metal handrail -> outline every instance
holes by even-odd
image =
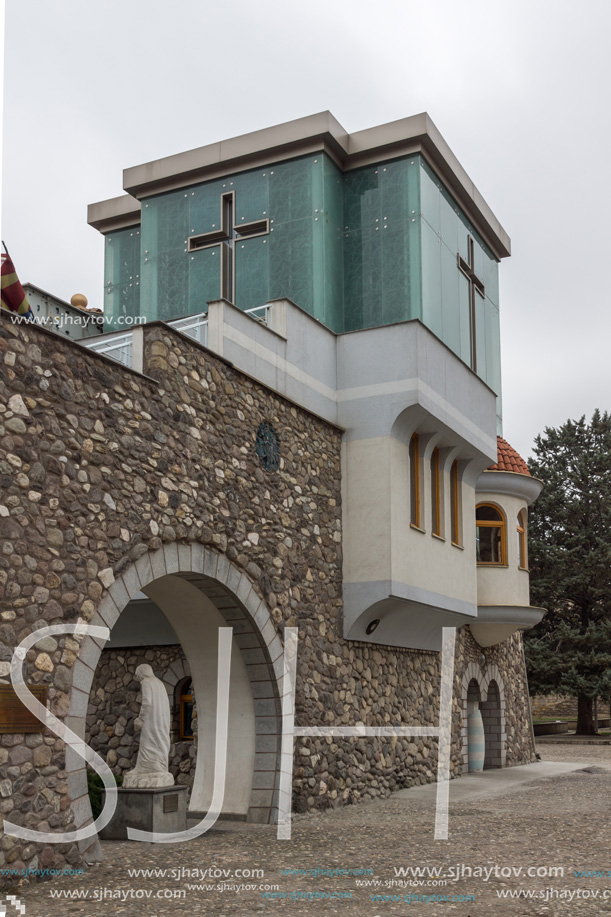
[[[208,313],[200,313],[196,315],[174,320],[167,323],[177,330],[207,347],[207,339]]]
[[[257,320],[267,325],[269,324],[269,314],[272,306],[268,304],[264,304],[264,305],[246,310],[244,310],[245,314],[251,315],[253,317]],[[260,317],[254,314],[259,312],[263,309],[263,317]]]
[[[106,355],[129,367],[132,367],[132,353],[133,331],[105,335],[92,341],[83,342],[83,346],[97,353]],[[172,320],[166,323],[202,344],[206,346],[207,340],[208,312],[203,312],[192,316]],[[269,324],[271,305],[265,304],[243,311],[252,319],[266,325]],[[118,356],[112,356],[115,351],[119,351]]]
[[[91,350],[98,351],[105,353],[122,348],[127,345],[131,345],[132,339],[132,332],[126,332],[115,338],[105,338],[84,343],[84,346]],[[111,344],[111,340],[117,341],[117,343]]]
[[[167,324],[184,332],[189,329],[195,327],[200,327],[208,323],[208,313],[200,313],[193,316],[188,316],[184,318],[171,320]],[[183,324],[187,322],[190,324]]]
[[[129,332],[123,333],[97,339],[83,343],[86,348],[95,352],[109,357],[126,366],[131,368],[132,364],[133,338],[133,332]],[[118,355],[114,355],[115,351],[119,351]]]

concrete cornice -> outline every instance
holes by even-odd
[[[476,486],[477,492],[502,494],[522,498],[529,504],[536,500],[544,486],[541,481],[531,476],[514,472],[486,470],[479,476]]]
[[[334,117],[327,111],[166,157],[123,170],[123,188],[138,199],[154,194],[188,185],[232,172],[244,170],[317,151],[326,150],[341,167],[348,153],[349,135]]]
[[[497,645],[507,639],[518,630],[527,630],[537,625],[542,619],[546,610],[535,606],[485,605],[478,605],[477,620],[469,622],[471,633],[479,645],[485,648]]]
[[[139,225],[141,220],[141,206],[139,201],[128,193],[114,198],[99,202],[93,203],[88,206],[87,218],[88,224],[103,233]]]
[[[226,175],[317,152],[326,152],[342,170],[348,171],[368,164],[418,153],[422,154],[498,259],[510,255],[510,239],[426,112],[351,134],[346,131],[330,112],[326,111],[129,168],[123,172],[123,188],[134,198],[139,199]],[[112,228],[120,228],[111,219],[110,206],[125,199],[115,198],[108,202],[101,202],[90,207],[89,223],[106,232],[107,220],[111,221]],[[109,217],[104,207],[109,204]]]
[[[477,620],[470,623],[472,628],[474,624],[490,625],[511,624],[520,629],[528,629],[538,624],[546,613],[546,609],[537,606],[487,605],[478,605]]]

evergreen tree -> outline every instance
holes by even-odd
[[[583,416],[579,421],[569,421],[557,428],[548,428],[535,439],[534,456],[529,462],[530,472],[544,483],[544,489],[532,507],[529,519],[529,557],[532,603],[546,608],[547,612],[540,624],[526,634],[525,649],[531,687],[536,693],[564,693],[578,697],[578,734],[594,734],[592,709],[594,697],[611,697],[611,415],[596,410],[589,424]]]

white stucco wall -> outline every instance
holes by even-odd
[[[198,749],[196,770],[190,805],[191,810],[200,812],[208,809],[212,798],[216,729],[218,628],[228,626],[217,609],[194,585],[179,577],[165,576],[146,587],[145,592],[157,604],[171,624],[182,646],[190,667],[197,710]],[[255,750],[255,730],[254,707],[250,685],[242,655],[234,639],[232,651],[229,710],[230,728],[228,742],[226,786],[222,813],[244,815],[248,813],[251,792]]]
[[[352,582],[365,582],[391,578],[391,512],[392,502],[397,496],[391,489],[391,455],[392,441],[389,437],[342,442],[342,504],[344,508],[343,530],[344,550],[344,580]],[[392,486],[397,486],[399,482],[395,481]]]
[[[423,450],[420,463],[420,525],[417,530],[410,523],[409,466],[409,450],[406,444],[393,439],[391,443],[392,467],[392,517],[393,521],[392,558],[392,579],[411,584],[422,590],[450,595],[463,602],[476,603],[475,538],[473,525],[474,501],[474,487],[464,481],[459,484],[461,499],[461,542],[459,546],[451,543],[451,505],[450,470],[453,460],[453,452],[440,457],[440,501],[441,537],[432,534],[430,453],[435,443]]]
[[[529,575],[527,570],[519,568],[517,529],[518,512],[522,511],[527,520],[527,504],[525,499],[515,496],[477,490],[477,503],[489,503],[499,507],[504,513],[506,518],[507,566],[477,566],[478,605],[490,605],[529,606]]]

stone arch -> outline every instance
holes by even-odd
[[[479,705],[481,702],[481,692],[479,682],[474,678],[472,678],[467,689],[467,708],[468,712],[471,712],[471,706]]]
[[[149,590],[164,577],[177,576],[195,586],[214,606],[227,625],[233,627],[234,642],[239,648],[250,685],[254,710],[254,763],[247,820],[262,823],[274,822],[277,809],[281,728],[280,696],[283,671],[283,647],[265,603],[257,593],[248,575],[231,563],[226,556],[202,545],[169,543],[152,553],[146,553],[113,580],[90,623],[112,629],[122,611],[136,594]],[[74,664],[69,711],[65,721],[73,731],[84,738],[89,694],[104,642],[100,639],[85,636]],[[75,827],[81,827],[91,821],[91,815],[84,762],[71,748],[66,748],[66,769]],[[80,849],[91,857],[100,854],[97,838],[89,838],[79,844]]]
[[[490,677],[487,690],[487,700],[480,705],[482,714],[485,738],[485,753],[484,768],[498,768],[506,766],[506,734],[504,688],[502,680],[497,672],[495,677]]]
[[[485,671],[476,663],[471,661],[463,672],[461,698],[461,738],[462,770],[465,774],[468,770],[468,748],[467,719],[469,711],[469,688],[475,681],[480,694],[479,704],[483,719],[486,747],[485,768],[502,767],[506,765],[506,734],[504,682],[496,663],[488,663]]]
[[[181,682],[190,676],[190,670],[188,664],[181,659],[177,659],[172,663],[168,669],[163,675],[161,679],[166,687],[171,704],[173,703],[177,686]]]
[[[166,681],[173,719],[172,724],[174,741],[178,742],[181,741],[180,736],[180,709],[181,697],[184,688],[187,683],[192,684],[192,678],[190,673],[186,672],[180,677],[175,679],[171,687]]]

